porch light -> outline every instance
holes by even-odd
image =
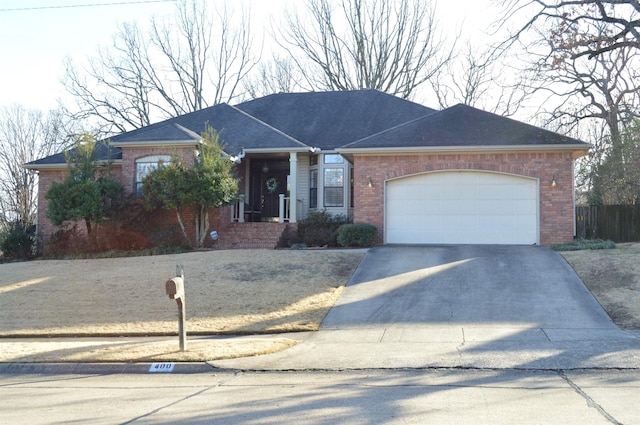
[[[266,173],[265,174],[269,172],[269,167],[267,163],[265,162],[262,167],[262,173]]]
[[[555,175],[554,175],[552,179],[551,186],[553,188],[555,188],[557,184],[556,182]]]
[[[368,176],[368,187],[371,188],[373,187],[373,183],[371,178],[372,177]]]

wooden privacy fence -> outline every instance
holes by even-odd
[[[629,242],[640,241],[640,206],[626,205],[609,205],[605,206],[580,206],[576,207],[576,231],[577,237],[587,239],[597,239],[610,240],[617,243],[622,242]]]

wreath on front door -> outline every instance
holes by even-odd
[[[270,177],[272,178],[267,179],[265,184],[267,189],[269,193],[273,193],[277,190],[278,186],[278,182],[276,178],[274,177]]]

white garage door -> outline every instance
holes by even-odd
[[[386,243],[463,244],[538,244],[538,180],[497,173],[465,171],[453,171],[422,174],[387,182],[385,198],[385,239]]]

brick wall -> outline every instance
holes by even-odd
[[[38,175],[38,200],[37,223],[37,237],[40,251],[42,251],[47,241],[55,234],[59,227],[53,225],[47,216],[48,203],[45,197],[53,182],[62,182],[68,173],[67,167],[57,169],[40,169]],[[119,165],[113,165],[109,172],[110,176],[124,185],[122,177],[121,169]],[[79,230],[83,230],[84,223],[78,223]]]
[[[122,164],[112,165],[111,176],[124,185],[123,195],[128,195],[134,193],[135,187],[135,163],[136,159],[152,155],[181,155],[188,166],[193,165],[195,157],[194,152],[195,146],[174,148],[161,147],[151,148],[122,148]],[[53,225],[46,215],[47,209],[47,203],[45,195],[54,181],[61,182],[67,174],[66,167],[54,170],[43,169],[39,170],[38,207],[38,233],[39,249],[43,252],[46,244],[59,228]],[[160,224],[165,223],[178,224],[174,213],[167,214],[165,212],[150,215],[150,222]],[[192,221],[193,215],[187,214],[188,226],[193,230]],[[216,209],[213,215],[217,221],[220,214]]]
[[[384,186],[386,181],[402,177],[424,173],[449,170],[478,170],[505,173],[536,178],[540,181],[540,209],[539,224],[541,245],[548,245],[572,240],[574,233],[573,192],[573,160],[570,152],[560,153],[508,153],[448,154],[422,154],[387,156],[379,155],[359,155],[354,158],[354,178],[355,202],[354,221],[372,223],[378,227],[380,242],[384,235]],[[551,181],[555,177],[557,184],[555,188],[551,188]],[[373,187],[368,187],[368,178],[371,177]]]
[[[121,182],[124,186],[124,194],[130,194],[134,193],[136,180],[136,160],[147,156],[160,155],[180,156],[184,159],[186,166],[192,166],[195,160],[195,144],[194,146],[178,147],[169,148],[165,147],[153,147],[143,148],[139,147],[127,148],[122,148],[122,159]]]
[[[112,176],[124,185],[124,196],[133,194],[135,190],[136,174],[136,159],[156,155],[178,155],[183,157],[187,166],[193,165],[195,159],[194,152],[195,145],[177,148],[157,147],[142,148],[136,147],[122,149],[122,163],[112,168]],[[209,227],[207,233],[216,229],[220,235],[227,240],[229,246],[236,244],[229,236],[246,241],[255,241],[259,239],[259,235],[265,234],[264,230],[274,228],[278,230],[266,232],[270,238],[259,246],[271,246],[272,239],[278,240],[286,226],[270,226],[266,223],[261,227],[255,229],[250,226],[245,230],[239,231],[234,229],[230,234],[234,225],[231,221],[232,207],[209,208]],[[184,237],[178,223],[175,211],[171,210],[159,210],[151,212],[146,212],[143,223],[136,229],[132,229],[153,239],[170,239],[175,238],[178,243],[184,244]],[[47,202],[44,197],[54,181],[62,181],[67,173],[66,167],[58,170],[40,169],[40,175],[38,197],[38,235],[41,253],[45,251],[47,243],[59,228],[53,225],[46,216]],[[194,211],[186,208],[182,213],[183,222],[190,240],[195,241]],[[236,169],[237,176],[241,181],[245,179],[245,169],[244,164]],[[205,241],[205,246],[210,247],[215,244],[207,234]],[[245,186],[240,183],[240,193]],[[80,231],[83,223],[79,223]]]
[[[57,229],[47,217],[47,202],[45,196],[50,187],[53,182],[61,182],[65,177],[68,171],[65,169],[56,170],[40,169],[38,177],[38,201],[37,224],[37,232],[39,247],[51,238]]]

